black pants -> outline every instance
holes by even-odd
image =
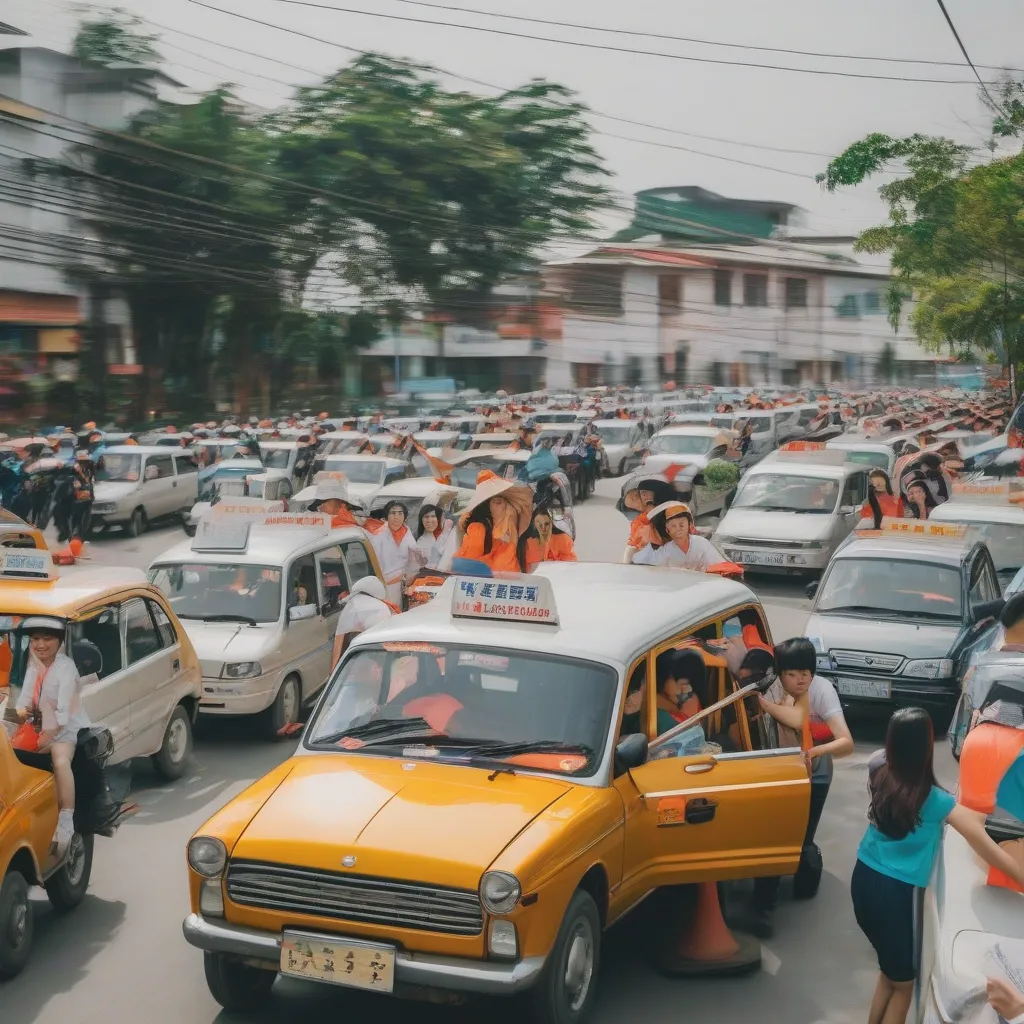
[[[811,782],[810,809],[809,818],[803,844],[804,852],[813,843],[830,787],[830,782]],[[774,910],[777,904],[780,877],[758,877],[754,881],[753,906],[755,910],[766,912]]]

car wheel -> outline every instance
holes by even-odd
[[[250,1012],[263,1008],[276,978],[276,972],[252,967],[233,957],[222,953],[204,952],[204,969],[209,990],[216,1002],[229,1012]]]
[[[18,974],[26,964],[31,950],[33,931],[33,918],[29,895],[29,886],[21,872],[12,870],[6,875],[0,888],[0,978],[9,978]]]
[[[73,836],[64,863],[44,884],[47,895],[55,910],[62,913],[72,910],[83,900],[89,884],[93,859],[94,837],[76,832]]]
[[[528,993],[534,1020],[540,1024],[578,1024],[588,1017],[595,995],[600,962],[601,924],[597,906],[589,893],[581,889],[576,892],[569,904],[548,962],[537,985]]]
[[[152,763],[158,774],[166,781],[175,781],[184,774],[192,747],[192,727],[187,710],[180,704],[173,710],[165,732],[160,750],[152,756]]]
[[[146,529],[147,521],[146,515],[144,509],[140,506],[134,510],[130,519],[124,526],[124,532],[127,537],[134,538],[139,536]]]
[[[301,712],[301,690],[299,678],[291,674],[283,681],[274,701],[263,713],[263,730],[268,738],[276,739],[284,726],[298,722]]]

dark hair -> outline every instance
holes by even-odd
[[[433,512],[437,516],[439,529],[444,518],[444,514],[441,508],[434,504],[424,504],[419,511],[417,521],[417,527],[415,535],[418,541],[423,535],[424,530],[423,520],[426,514]]]
[[[805,637],[795,637],[776,645],[774,652],[774,657],[777,672],[781,673],[787,671],[806,671],[815,672],[817,663],[817,653],[811,641]]]
[[[534,524],[534,519],[539,515],[546,515],[552,520],[552,535],[567,533],[555,525],[554,517],[549,507],[542,502],[536,505],[531,512],[530,524],[526,531],[520,537],[517,548],[517,552],[520,565],[524,567],[523,571],[527,571],[526,549],[529,539],[539,540],[539,534]]]
[[[396,508],[401,510],[406,519],[408,518],[408,508],[403,501],[392,499],[384,506],[383,511],[385,518]]]
[[[745,655],[739,667],[741,671],[749,671],[758,676],[775,670],[775,662],[772,652],[762,648],[751,648]]]
[[[869,486],[868,498],[868,502],[871,509],[874,523],[874,528],[878,531],[881,527],[881,523],[884,515],[876,494],[874,488]],[[871,478],[878,476],[884,478],[886,486],[885,490],[890,497],[894,497],[891,481],[887,472],[883,469],[876,467],[869,472],[869,485]]]
[[[936,507],[937,503],[933,495],[926,479],[923,475],[914,475],[905,485],[908,499],[907,506],[913,518],[921,518],[920,513],[915,503],[910,498],[909,492],[911,487],[919,486],[923,489],[925,496],[925,509],[930,510]]]
[[[697,650],[673,650],[658,657],[656,665],[656,690],[660,694],[669,679],[687,679],[695,691],[703,690],[707,672],[704,660]]]
[[[483,550],[484,554],[489,554],[493,547],[493,519],[490,512],[490,501],[484,501],[469,513],[464,522],[467,529],[471,524],[478,523],[485,527],[485,536]],[[521,572],[525,573],[527,570],[524,555],[525,547],[520,538],[517,542],[517,559]]]
[[[885,762],[873,771],[869,783],[871,798],[869,818],[882,835],[894,840],[902,840],[919,825],[921,808],[936,785],[933,764],[934,735],[931,717],[924,709],[908,706],[893,713],[888,726],[885,750]]]
[[[1011,628],[1017,625],[1024,616],[1024,590],[1014,595],[1007,600],[999,616],[999,620],[1002,626],[1007,629]]]

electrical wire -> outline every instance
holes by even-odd
[[[938,5],[955,39],[960,50],[988,100],[996,110],[1001,109],[990,94],[986,84],[982,79],[977,68],[972,61],[945,5],[944,0],[937,0]]]

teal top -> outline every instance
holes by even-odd
[[[927,887],[942,836],[943,825],[956,804],[955,798],[945,791],[933,786],[920,811],[918,826],[903,839],[896,840],[886,836],[871,823],[861,842],[858,851],[858,859],[880,873],[919,888]]]

